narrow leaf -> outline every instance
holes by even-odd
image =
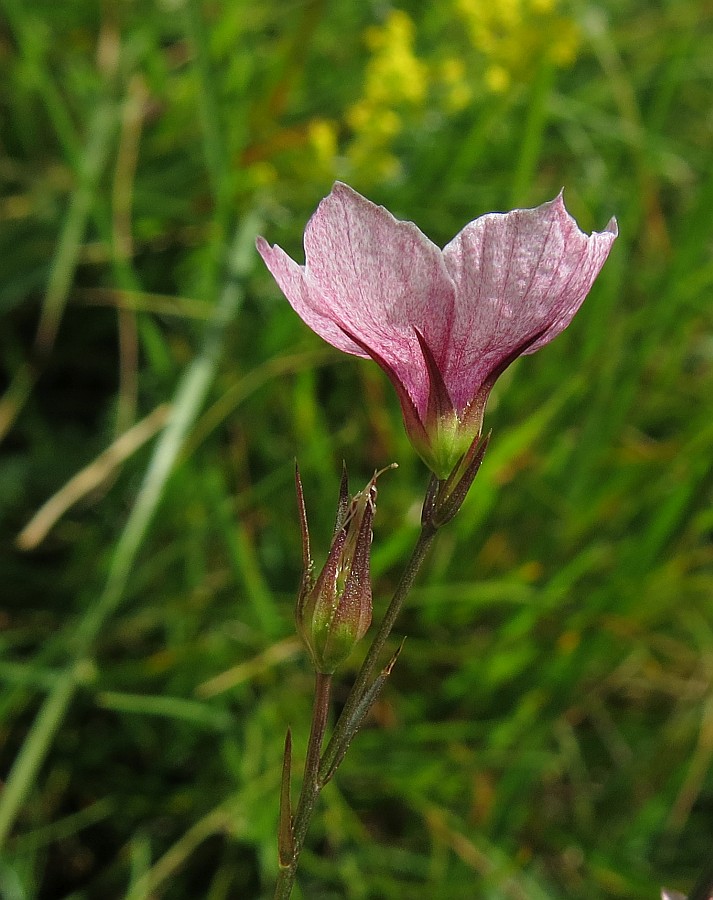
[[[492,431],[483,437],[475,440],[467,453],[443,486],[442,491],[435,501],[432,517],[432,523],[436,529],[452,519],[460,508],[479,470],[492,435]]]
[[[346,728],[343,739],[339,746],[333,762],[326,774],[322,783],[323,785],[329,782],[345,757],[347,750],[352,740],[361,726],[365,717],[375,702],[394,667],[403,647],[404,640],[381,672],[366,690],[354,711]]]
[[[303,580],[307,581],[311,575],[312,565],[307,517],[302,484],[298,465],[295,461],[295,478],[298,508],[298,512],[302,541],[303,567]]]

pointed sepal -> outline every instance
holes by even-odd
[[[313,564],[311,556],[308,524],[302,483],[298,465],[295,461],[295,479],[298,509],[298,514],[302,543],[303,572],[301,589],[300,594],[310,589],[313,582]]]
[[[453,518],[459,510],[480,468],[489,444],[492,432],[484,436],[476,438],[466,454],[447,479],[440,484],[438,494],[434,502],[430,522],[434,528],[438,528],[445,524]]]
[[[436,475],[432,474],[429,480],[422,508],[421,517],[421,525],[425,525],[431,521],[439,489],[440,483]]]
[[[419,328],[413,327],[426,365],[429,381],[428,404],[426,414],[426,427],[427,431],[433,425],[456,415],[455,410],[440,368],[430,347]]]
[[[388,678],[391,674],[403,647],[404,641],[402,642],[385,667],[364,692],[349,721],[332,763],[322,779],[322,784],[326,784],[333,776],[344,758],[351,742],[361,726],[366,716],[375,703]]]
[[[309,652],[316,671],[324,675],[332,674],[351,652],[357,642],[363,637],[371,622],[372,602],[370,567],[370,553],[377,493],[376,482],[381,472],[377,472],[365,488],[350,499],[345,469],[341,481],[336,520],[337,528],[324,566],[315,580],[305,581],[298,600],[296,619],[298,631]],[[300,488],[297,488],[302,511],[304,506]]]
[[[343,527],[346,521],[350,503],[349,486],[348,475],[345,460],[342,463],[342,472],[340,484],[337,514],[335,522],[334,535],[336,535]]]

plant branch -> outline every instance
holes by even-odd
[[[320,760],[320,753],[326,725],[331,676],[317,675],[316,693],[313,711],[312,725],[305,766],[305,774],[293,826],[293,854],[289,864],[280,868],[273,900],[289,900],[295,880],[300,855],[313,811],[320,792],[341,762],[370,705],[374,700],[394,665],[397,653],[378,677],[374,677],[379,656],[389,636],[437,531],[431,520],[432,504],[428,502],[436,497],[435,483],[431,482],[427,491],[422,528],[419,537],[400,579],[391,601],[356,679],[325,751]]]
[[[297,867],[310,819],[322,786],[318,779],[319,760],[327,722],[331,689],[332,675],[317,673],[311,727],[305,764],[303,781],[293,827],[292,842],[293,852],[288,864],[281,866],[276,886],[274,900],[287,900],[290,896],[294,883]]]
[[[321,761],[319,774],[322,784],[326,781],[329,774],[333,772],[335,760],[344,753],[345,745],[355,736],[351,726],[364,695],[369,689],[378,662],[378,658],[393,628],[397,618],[436,534],[436,529],[427,521],[422,527],[419,537],[379,628],[352,688]]]

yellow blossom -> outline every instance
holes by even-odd
[[[440,76],[443,81],[450,85],[457,83],[463,80],[466,74],[465,65],[461,58],[450,57],[442,61],[440,68]]]
[[[461,58],[449,57],[441,62],[436,68],[436,75],[445,87],[445,104],[448,110],[454,112],[460,111],[468,105],[472,99],[472,88],[468,81],[465,63]]]
[[[502,65],[495,65],[488,67],[485,73],[485,81],[488,88],[494,93],[503,93],[509,88],[511,80],[508,72]]]
[[[455,10],[466,26],[466,33],[472,46],[486,61],[484,78],[486,86],[493,92],[501,93],[509,89],[513,82],[528,80],[533,69],[543,58],[551,60],[557,66],[568,66],[575,58],[579,44],[578,33],[574,22],[558,13],[558,0],[498,0],[497,4],[490,0],[452,0]]]
[[[446,104],[449,110],[453,112],[457,112],[465,108],[472,101],[473,93],[469,85],[465,83],[461,83],[453,86],[448,92],[446,98]]]
[[[327,166],[331,166],[336,155],[338,147],[337,142],[337,133],[335,124],[327,120],[321,119],[313,119],[308,126],[308,133],[309,141],[314,151],[318,163]]]
[[[400,170],[399,161],[389,152],[393,139],[403,128],[404,118],[421,107],[427,97],[429,68],[416,55],[414,47],[416,27],[405,11],[393,10],[382,26],[369,28],[365,33],[365,41],[372,54],[366,66],[361,97],[347,109],[345,119],[352,131],[352,138],[345,149],[345,155],[353,169],[372,180],[384,180],[395,177]]]
[[[552,60],[559,66],[564,67],[571,65],[576,58],[580,43],[580,35],[579,30],[575,22],[562,19],[557,23],[558,25],[550,51]]]
[[[366,69],[364,96],[371,101],[389,104],[397,104],[403,102],[418,103],[423,100],[426,90],[426,67],[415,55],[413,46],[415,34],[415,25],[404,11],[394,10],[381,28],[373,27],[366,30],[365,38],[372,55]]]

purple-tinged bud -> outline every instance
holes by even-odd
[[[366,487],[350,500],[346,470],[342,477],[334,537],[326,562],[320,574],[314,578],[303,492],[298,470],[296,476],[299,512],[303,542],[304,575],[296,609],[297,629],[309,652],[316,670],[322,674],[331,674],[349,655],[356,644],[365,634],[371,622],[372,604],[370,569],[370,550],[372,538],[372,526],[376,505],[376,473]]]

